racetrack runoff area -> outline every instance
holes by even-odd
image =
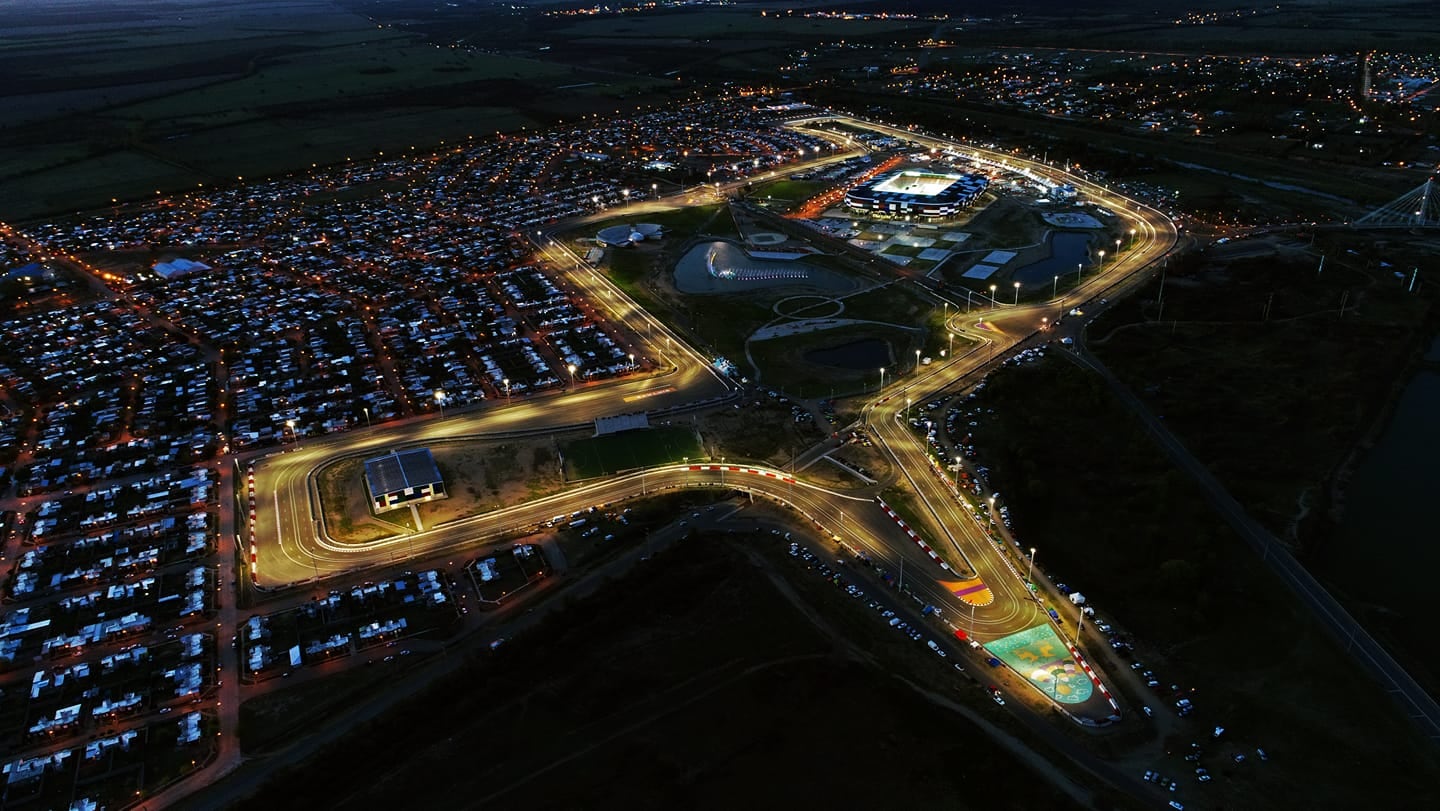
[[[1093,682],[1071,655],[1069,649],[1049,625],[1040,625],[989,643],[984,647],[1046,694],[1062,704],[1081,704],[1093,696]]]

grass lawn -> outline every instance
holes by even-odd
[[[624,215],[584,226],[586,237],[612,226],[633,224],[642,222],[659,224],[665,228],[667,242],[681,242],[690,237],[702,234],[723,235],[734,235],[739,234],[728,211],[728,204],[715,204],[691,206],[664,212],[647,212],[642,214]]]
[[[666,238],[659,242],[647,242],[631,248],[607,250],[604,265],[611,280],[642,307],[668,323],[690,333],[703,348],[738,361],[743,357],[744,340],[753,330],[773,317],[769,309],[770,303],[788,293],[741,295],[687,296],[676,291],[669,274],[681,255],[679,250],[690,238],[703,235],[738,237],[739,231],[727,205],[716,204],[677,209],[669,212],[615,218],[586,226],[582,235],[587,237],[606,227],[639,222],[651,222],[665,226]]]
[[[703,452],[693,430],[682,426],[656,426],[650,428],[576,440],[565,445],[563,451],[568,479],[586,479],[628,470],[680,461],[684,458],[698,459]]]
[[[925,248],[895,243],[891,243],[879,252],[883,254],[888,254],[901,256],[914,257],[918,256]]]
[[[921,337],[919,333],[876,325],[865,324],[838,328],[793,336],[751,342],[750,351],[760,369],[760,382],[798,398],[840,396],[862,393],[878,384],[878,373],[875,368],[853,369],[817,363],[806,358],[807,353],[838,347],[864,340],[877,340],[888,344],[890,360],[882,365],[893,365],[894,359],[908,356],[920,345]]]
[[[316,478],[323,518],[328,536],[339,542],[360,543],[387,538],[416,529],[409,509],[400,509],[376,515],[370,511],[368,491],[364,479],[363,459],[350,458],[323,467]]]
[[[826,183],[814,181],[783,179],[755,186],[748,192],[747,196],[758,201],[770,200],[779,201],[787,201],[793,205],[801,203],[829,187]]]
[[[934,306],[904,285],[888,284],[844,299],[845,307],[844,317],[888,322],[906,326],[922,326]]]

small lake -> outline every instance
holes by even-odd
[[[1050,234],[1047,241],[1050,252],[1049,257],[1015,269],[1011,277],[1029,288],[1047,283],[1053,283],[1055,275],[1065,279],[1066,274],[1076,274],[1079,265],[1084,264],[1089,271],[1091,234],[1057,231]]]
[[[790,288],[829,293],[848,292],[857,288],[857,283],[848,276],[807,263],[803,259],[787,260],[753,258],[741,248],[729,242],[713,241],[696,244],[677,263],[674,273],[676,287],[686,294],[714,294],[737,293],[763,289]]]
[[[893,365],[889,346],[885,341],[877,339],[863,339],[837,346],[806,352],[803,357],[807,362],[851,370],[877,370],[882,367]]]

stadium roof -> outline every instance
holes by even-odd
[[[425,448],[397,452],[365,461],[364,465],[366,478],[372,494],[377,495],[397,492],[442,481],[430,450]]]
[[[649,239],[663,237],[663,226],[651,223],[638,223],[611,226],[601,230],[596,236],[599,241],[610,246],[622,246]]]
[[[900,170],[879,175],[846,192],[846,203],[855,206],[907,209],[913,207],[955,208],[971,204],[987,187],[989,182],[985,175],[913,170]]]

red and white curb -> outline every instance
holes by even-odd
[[[1118,703],[1113,697],[1103,683],[1094,672],[1083,656],[1073,644],[1066,644],[1075,659],[1080,665],[1084,671],[1104,697],[1108,700],[1113,710],[1118,712],[1119,708]]]
[[[921,549],[944,570],[953,574],[953,570],[911,527],[881,499],[877,498],[876,500],[885,512]]]
[[[763,476],[780,480],[787,483],[795,483],[795,479],[781,473],[729,465],[690,465],[689,470],[693,472],[706,471],[744,473]]]
[[[256,499],[254,470],[253,465],[248,468],[247,476],[248,482],[249,519],[249,562],[252,581],[256,573],[258,554],[256,540]]]

